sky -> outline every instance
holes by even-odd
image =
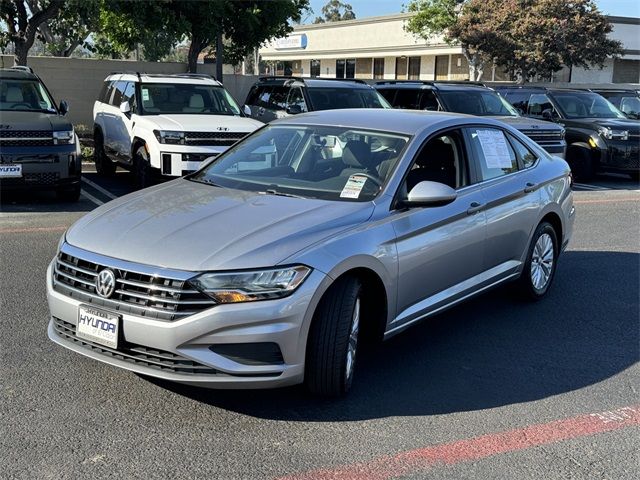
[[[360,18],[398,13],[402,12],[402,5],[408,3],[408,0],[342,0],[343,2],[348,3],[352,6],[357,18]],[[606,14],[617,16],[640,17],[640,1],[636,0],[596,0],[596,3],[601,11]],[[326,4],[326,0],[311,0],[310,4],[314,12],[304,23],[311,23],[316,16],[320,16],[322,7]]]

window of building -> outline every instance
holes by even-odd
[[[357,58],[356,61],[356,74],[355,78],[364,79],[372,79],[372,70],[373,60],[370,58]]]
[[[349,78],[351,79],[355,78],[356,59],[347,59],[346,61],[345,78]]]
[[[437,55],[435,61],[435,80],[448,80],[449,64],[449,55]]]
[[[407,66],[408,62],[406,57],[397,57],[396,60],[396,72],[395,78],[401,80],[406,80],[407,78]]]
[[[336,60],[336,78],[345,78],[345,60],[341,59],[337,59],[339,60]]]
[[[419,80],[420,76],[420,69],[421,57],[409,57],[408,62],[408,80]]]
[[[384,77],[384,58],[375,58],[373,61],[373,78],[376,79],[383,79]]]
[[[321,64],[320,60],[311,60],[310,63],[310,76],[313,77],[319,77],[321,74]]]
[[[613,69],[613,83],[636,83],[640,82],[640,60],[615,59]]]

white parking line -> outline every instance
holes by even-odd
[[[592,185],[577,183],[572,184],[576,187],[588,190],[612,190],[612,188],[598,185]]]
[[[94,203],[99,206],[104,204],[105,203],[91,195],[84,190],[82,190],[82,196],[86,198]]]
[[[82,181],[83,181],[98,191],[102,193],[108,197],[112,199],[114,199],[119,198],[107,190],[93,182],[84,177],[82,177]]]

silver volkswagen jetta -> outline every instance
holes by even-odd
[[[536,300],[547,294],[560,256],[572,233],[574,216],[570,170],[564,160],[551,156],[512,127],[498,121],[455,114],[389,110],[335,110],[300,115],[265,126],[192,175],[117,199],[84,216],[65,233],[46,275],[50,313],[49,339],[88,357],[146,375],[201,386],[227,388],[259,388],[305,383],[313,393],[343,395],[351,387],[358,345],[364,337],[388,338],[418,321],[506,281],[516,280],[523,294]]]

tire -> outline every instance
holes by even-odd
[[[336,397],[346,394],[352,386],[358,344],[362,297],[362,283],[355,277],[343,277],[333,284],[321,300],[314,315],[308,338],[305,367],[305,385],[310,392],[318,395]]]
[[[71,188],[65,189],[60,189],[56,191],[56,195],[59,200],[66,202],[76,202],[79,200],[81,192],[81,186],[79,185]]]
[[[99,131],[94,132],[94,160],[97,173],[103,176],[110,176],[114,174],[116,170],[116,164],[109,159],[104,151],[104,142],[102,133]]]
[[[144,145],[137,148],[134,159],[134,169],[137,187],[141,189],[149,187],[153,184],[153,172],[145,146]]]
[[[570,145],[568,148],[566,157],[576,181],[589,181],[594,178],[596,171],[596,165],[593,156],[588,147],[581,145]]]
[[[524,267],[518,282],[518,288],[520,293],[527,299],[536,301],[541,299],[548,293],[555,274],[559,252],[557,235],[552,225],[546,222],[542,222],[536,229],[531,242]]]

